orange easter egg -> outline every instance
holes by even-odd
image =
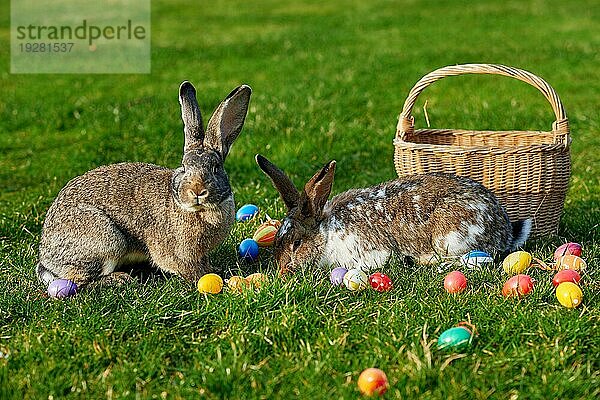
[[[386,374],[381,370],[377,368],[368,368],[363,371],[360,375],[357,383],[360,391],[367,396],[376,395],[382,396],[386,392],[389,387],[389,383]]]
[[[557,269],[560,270],[568,269],[578,271],[584,270],[587,265],[585,261],[581,258],[575,255],[569,254],[563,256],[558,259],[557,265]]]

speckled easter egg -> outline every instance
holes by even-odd
[[[48,287],[47,292],[50,297],[60,299],[72,296],[76,294],[77,290],[77,285],[73,281],[66,279],[57,279],[50,283]]]
[[[503,260],[502,266],[505,272],[510,275],[519,274],[521,273],[530,266],[532,261],[532,257],[530,253],[523,251],[518,251],[510,254]]]
[[[227,287],[228,287],[230,291],[235,292],[241,293],[244,289],[244,288],[248,287],[248,283],[245,278],[244,278],[240,276],[231,276],[227,281]]]
[[[259,248],[258,244],[255,240],[251,239],[244,239],[240,244],[238,249],[238,253],[241,258],[248,261],[255,261],[258,257],[259,252]]]
[[[471,343],[472,333],[470,330],[462,326],[458,326],[449,329],[443,332],[440,336],[438,340],[438,349],[445,350],[462,350],[466,348]]]
[[[386,275],[380,272],[376,272],[369,277],[369,282],[371,287],[379,292],[384,292],[392,290],[393,286],[392,280]]]
[[[518,274],[508,279],[503,288],[502,293],[504,297],[519,297],[524,296],[528,294],[533,290],[534,286],[534,281],[529,275]]]
[[[579,286],[574,283],[570,282],[562,282],[556,289],[556,296],[559,302],[564,306],[568,308],[574,308],[578,306],[582,303],[583,294]]]
[[[246,204],[239,208],[237,212],[236,213],[236,220],[240,222],[244,222],[250,220],[256,216],[259,212],[259,210],[257,206],[252,204]]]
[[[261,224],[257,229],[254,234],[252,239],[255,240],[260,247],[269,247],[273,245],[278,229],[280,225],[279,221],[274,220],[270,220]]]
[[[362,290],[368,287],[369,283],[367,275],[363,271],[359,269],[349,269],[343,278],[343,283],[349,290],[354,291]]]
[[[330,276],[330,280],[333,285],[338,286],[342,285],[344,276],[348,271],[346,268],[342,267],[336,267],[331,271]]]
[[[491,264],[494,262],[493,258],[487,253],[483,251],[477,250],[473,250],[466,254],[461,257],[461,261],[462,265],[469,267],[473,267],[484,266]]]
[[[582,247],[579,243],[570,242],[562,245],[558,247],[554,253],[554,260],[557,261],[563,256],[568,255],[573,255],[581,257],[582,251]]]
[[[259,289],[263,286],[268,283],[268,279],[266,275],[258,272],[247,276],[245,279],[249,286],[255,289]]]
[[[566,255],[559,258],[556,265],[557,269],[561,270],[568,269],[578,271],[585,269],[587,265],[585,261],[581,258],[575,255]]]
[[[444,279],[444,286],[445,290],[449,293],[459,293],[465,290],[467,286],[467,280],[465,276],[462,272],[458,271],[453,271],[448,273]]]
[[[223,286],[223,282],[222,278],[218,275],[213,273],[208,273],[210,274],[203,275],[199,280],[197,284],[198,290],[201,293],[205,293],[216,294],[222,291]]]

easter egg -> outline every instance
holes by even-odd
[[[199,280],[197,284],[198,290],[201,293],[209,293],[214,294],[218,293],[222,290],[223,286],[223,282],[222,278],[218,275],[213,273],[208,273],[210,274],[203,275]]]
[[[570,282],[578,284],[581,278],[578,272],[574,270],[568,269],[557,272],[552,281],[553,284],[556,288],[560,284],[564,282]]]
[[[449,329],[443,332],[440,336],[438,340],[438,349],[445,350],[445,349],[454,350],[461,350],[467,347],[471,343],[472,333],[470,330],[462,326],[458,326]]]
[[[462,272],[458,271],[451,271],[444,279],[444,287],[448,293],[459,293],[465,290],[467,285],[467,280],[465,276]]]
[[[244,239],[240,244],[238,249],[238,253],[241,258],[250,261],[255,261],[258,257],[259,251],[259,247],[256,241],[252,239]]]
[[[66,279],[58,279],[51,282],[48,287],[47,292],[49,296],[55,298],[60,299],[72,296],[76,294],[77,290],[77,284],[70,280]]]
[[[556,290],[556,296],[559,302],[564,306],[568,308],[574,308],[580,305],[583,298],[583,294],[581,290],[575,283],[569,282],[564,282],[559,284]]]
[[[386,374],[381,370],[377,368],[369,368],[362,371],[359,377],[357,384],[362,394],[369,396],[374,395],[382,395],[386,392],[389,387],[389,383]]]
[[[272,222],[276,220],[270,220],[260,225],[255,232],[252,239],[255,240],[260,247],[268,247],[273,245],[278,228],[277,222]]]
[[[376,272],[369,277],[369,282],[373,288],[379,292],[384,292],[389,291],[393,288],[393,284],[390,278],[386,275],[380,272]]]
[[[369,283],[367,275],[363,271],[359,269],[349,269],[343,278],[343,283],[349,290],[354,291],[362,290],[368,287]]]
[[[336,267],[331,271],[330,276],[330,280],[333,285],[338,286],[343,284],[343,279],[348,270],[346,268],[342,267]]]
[[[530,293],[533,289],[534,285],[534,281],[531,277],[527,275],[520,274],[512,277],[508,279],[503,288],[502,293],[504,297],[517,297],[524,296]]]
[[[257,206],[252,204],[247,204],[241,207],[240,207],[236,213],[236,220],[242,222],[250,220],[256,216],[259,212],[259,210]]]
[[[518,251],[510,254],[503,260],[502,266],[505,272],[510,275],[519,274],[529,267],[532,261],[532,257],[530,253],[523,251]]]
[[[461,262],[463,266],[471,267],[484,266],[493,263],[493,259],[487,252],[477,250],[473,250],[466,254],[461,257]]]
[[[581,258],[575,255],[566,255],[559,258],[556,265],[557,269],[561,270],[568,269],[578,271],[585,269],[587,265],[585,261]]]
[[[260,289],[264,284],[268,283],[268,279],[267,276],[261,273],[254,273],[250,275],[248,275],[245,279],[246,281],[249,286],[255,289]]]
[[[558,247],[554,253],[554,260],[557,261],[563,256],[568,255],[574,255],[580,257],[582,253],[582,246],[577,243],[569,242],[571,243],[566,243]]]
[[[227,287],[228,287],[230,291],[237,292],[241,293],[244,289],[244,288],[248,287],[248,283],[246,279],[240,276],[231,276],[227,281]]]

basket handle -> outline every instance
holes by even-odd
[[[527,71],[507,66],[496,64],[464,64],[460,65],[450,66],[443,67],[429,73],[421,78],[413,87],[410,91],[405,101],[397,126],[397,137],[404,139],[406,135],[414,133],[414,118],[411,114],[415,103],[418,97],[423,90],[431,84],[445,77],[469,74],[492,74],[508,76],[525,82],[538,89],[545,97],[552,107],[555,115],[556,119],[552,126],[554,132],[558,134],[569,134],[569,129],[568,120],[563,105],[555,91],[549,84],[539,77]]]

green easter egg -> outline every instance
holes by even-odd
[[[470,344],[472,335],[470,331],[464,327],[460,326],[451,328],[443,332],[440,336],[438,340],[438,349],[461,350],[465,348]]]

